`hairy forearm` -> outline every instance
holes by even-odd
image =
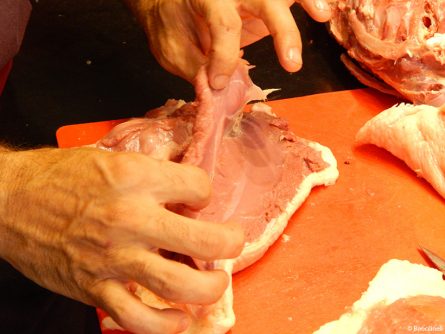
[[[14,180],[17,174],[16,166],[17,162],[16,153],[10,148],[4,145],[0,145],[0,258],[4,258],[7,257],[6,251],[10,248],[10,234],[7,220],[8,214],[8,209],[10,205],[10,195],[16,185]]]
[[[20,216],[20,212],[25,211],[29,212],[32,208],[30,207],[31,203],[23,197],[28,184],[33,178],[35,170],[39,168],[40,162],[36,160],[36,156],[42,156],[47,151],[53,149],[25,150],[18,150],[12,147],[4,145],[0,145],[0,257],[10,262],[16,251],[20,247],[20,242],[26,243],[25,237],[20,235],[24,227],[28,226],[28,222],[21,220],[16,220],[16,216]],[[40,189],[35,192],[41,195],[44,193],[44,189]]]

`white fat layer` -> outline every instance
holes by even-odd
[[[439,33],[435,33],[433,36],[426,40],[426,46],[430,49],[438,49],[445,50],[445,34]]]

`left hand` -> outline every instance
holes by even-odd
[[[257,41],[269,34],[273,36],[276,52],[281,65],[289,72],[296,72],[302,67],[300,33],[289,8],[296,1],[292,0],[126,0],[134,10],[146,31],[152,52],[162,66],[172,73],[180,76],[189,81],[193,80],[199,68],[204,64],[208,63],[208,74],[211,87],[215,89],[220,89],[226,86],[228,79],[236,68],[241,48]],[[302,0],[298,1],[314,20],[321,22],[327,21],[330,17],[331,13],[327,0]]]

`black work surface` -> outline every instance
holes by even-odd
[[[149,109],[161,105],[169,98],[193,99],[193,89],[190,84],[168,73],[159,66],[151,55],[147,45],[145,36],[132,17],[119,0],[76,1],[32,0],[33,11],[21,52],[15,59],[13,69],[0,102],[0,138],[7,143],[23,147],[36,147],[44,145],[56,145],[55,132],[60,126],[71,124],[139,116]],[[293,12],[301,32],[304,48],[303,56],[304,66],[300,72],[293,74],[286,73],[280,66],[275,55],[271,38],[266,38],[255,44],[245,48],[244,58],[257,67],[251,71],[252,80],[262,88],[282,88],[271,95],[269,99],[279,99],[360,87],[339,61],[341,49],[328,33],[324,24],[313,22],[299,7],[293,6]],[[94,309],[51,293],[31,283],[5,263],[0,261],[0,333],[98,333],[99,329],[96,321]]]

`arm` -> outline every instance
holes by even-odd
[[[183,203],[196,207],[206,206],[211,189],[206,174],[198,168],[154,160],[140,154],[130,153],[112,153],[89,148],[67,149],[46,149],[15,151],[2,147],[0,151],[0,256],[29,278],[47,289],[105,310],[123,327],[137,333],[175,333],[187,326],[188,320],[181,311],[170,309],[160,311],[143,305],[129,290],[129,283],[137,282],[167,300],[179,303],[209,304],[216,301],[222,294],[228,283],[228,276],[222,271],[199,271],[182,264],[168,260],[150,251],[151,247],[161,248],[206,260],[235,257],[241,251],[243,243],[242,233],[238,228],[193,220],[175,214],[163,208],[165,203]]]
[[[139,0],[124,0],[133,11],[146,32],[152,52],[162,66],[169,71],[186,79],[192,81],[201,65],[208,63],[210,83],[214,89],[224,88],[227,83],[237,64],[241,48],[271,34],[279,60],[284,69],[290,72],[298,71],[302,67],[300,34],[289,8],[295,1],[289,0]],[[327,21],[331,14],[327,0],[302,0],[298,1],[315,20],[322,22]]]

